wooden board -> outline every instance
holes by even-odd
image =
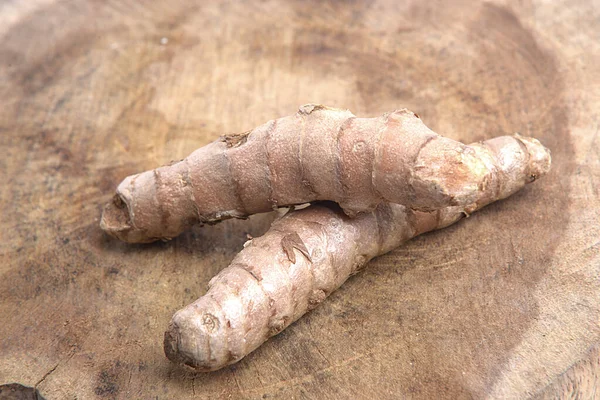
[[[74,1],[40,0],[0,2],[0,208],[0,383],[16,382],[35,387],[48,399],[326,398],[514,398],[567,396],[578,391],[590,399],[599,386],[597,348],[600,337],[600,140],[598,136],[600,100],[600,6],[592,1],[517,2],[325,1]],[[299,105],[311,102],[350,109],[359,116],[373,116],[405,106],[415,111],[435,131],[466,143],[516,131],[540,138],[553,152],[553,172],[508,200],[495,204],[450,228],[421,237],[375,261],[319,307],[236,365],[211,374],[193,373],[169,364],[162,352],[162,334],[173,312],[203,294],[209,279],[230,262],[249,234],[258,235],[267,230],[272,214],[198,228],[170,242],[132,246],[105,237],[98,227],[101,210],[119,181],[127,175],[178,159],[223,133],[242,132],[268,120],[295,112]]]

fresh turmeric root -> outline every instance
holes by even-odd
[[[118,186],[116,195],[105,208],[101,222],[102,229],[123,241],[134,243],[171,239],[196,223],[212,223],[228,218],[244,218],[251,214],[269,211],[275,208],[323,200],[336,201],[348,216],[371,211],[382,202],[402,204],[411,209],[429,211],[451,206],[467,207],[475,202],[481,191],[492,193],[499,190],[503,180],[497,171],[502,168],[497,158],[491,156],[484,146],[469,146],[438,135],[426,127],[417,115],[405,109],[386,114],[377,118],[357,118],[351,112],[318,105],[305,105],[294,115],[271,121],[253,130],[241,134],[227,135],[196,151],[180,162],[128,177]],[[519,154],[528,154],[537,148],[537,142],[516,137],[509,139]],[[528,179],[535,179],[536,173],[532,172]]]
[[[351,219],[334,205],[313,205],[303,210],[291,212],[275,222],[264,236],[251,240],[226,269],[211,280],[206,295],[174,314],[164,339],[164,347],[167,358],[202,371],[215,370],[238,361],[316,306],[373,258],[395,248],[405,241],[424,232],[445,227],[489,203],[509,196],[548,171],[550,166],[550,154],[538,141],[517,136],[496,138],[468,147],[452,143],[452,147],[468,154],[470,164],[454,161],[448,166],[437,164],[426,175],[431,182],[437,182],[466,204],[444,208],[433,212],[417,211],[401,205],[382,203],[374,210]],[[469,191],[467,197],[461,197],[454,181],[444,174],[452,174],[453,168],[459,168],[457,176],[470,178],[476,176],[484,177],[479,190]],[[410,205],[439,206],[450,198],[436,196],[437,191],[421,191],[423,185],[410,192],[424,194],[427,201],[422,203],[403,193],[404,198],[394,197],[397,201],[411,199]],[[415,117],[400,111],[400,126],[417,126],[419,131],[426,130]],[[426,153],[427,157],[442,158],[437,151],[447,153],[443,145],[438,150]],[[483,166],[474,174],[461,170],[468,165]],[[368,209],[378,198],[364,199],[359,204]],[[378,189],[391,195],[396,177],[390,179],[389,190]],[[301,198],[280,196],[290,203],[299,202]],[[406,140],[412,129],[395,134]],[[348,125],[372,123],[368,120],[356,120]],[[408,173],[405,164],[402,173],[414,174],[417,162]],[[406,159],[397,147],[397,151],[399,160]],[[347,208],[351,197],[343,196]],[[250,144],[258,153],[258,143]],[[383,170],[394,167],[389,162]],[[414,159],[415,153],[411,152],[408,159]],[[310,179],[315,189],[317,181]],[[446,144],[448,140],[436,139]],[[421,148],[421,144],[409,148]]]

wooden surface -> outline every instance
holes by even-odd
[[[46,399],[331,398],[552,398],[580,394],[583,399],[598,396],[598,345],[600,338],[600,140],[598,136],[600,100],[600,4],[589,1],[452,2],[366,1],[107,1],[0,1],[0,209],[0,383],[16,382],[37,388]],[[349,109],[359,116],[373,116],[402,107],[413,109],[435,131],[468,142],[517,131],[541,139],[553,152],[553,172],[510,199],[491,206],[455,226],[422,237],[377,260],[315,310],[235,366],[210,374],[192,373],[170,364],[162,353],[162,334],[173,312],[203,294],[209,278],[229,263],[249,234],[258,235],[268,227],[272,214],[195,229],[168,243],[132,246],[106,238],[98,228],[101,207],[124,176],[178,159],[223,133],[242,132],[273,118],[293,113],[299,105],[312,101]]]

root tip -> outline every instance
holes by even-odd
[[[514,136],[525,145],[529,154],[529,175],[531,182],[546,174],[550,171],[551,165],[551,154],[550,150],[540,143],[540,141],[534,138],[526,137],[517,134]]]

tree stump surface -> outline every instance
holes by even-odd
[[[16,383],[37,388],[45,399],[251,399],[542,398],[599,396],[600,284],[600,94],[600,7],[593,1],[452,2],[370,1],[80,1],[38,0],[0,3],[0,206],[0,384]],[[294,113],[305,102],[351,109],[357,116],[374,116],[407,106],[436,132],[467,143],[516,132],[538,138],[553,151],[552,173],[507,200],[494,204],[445,230],[427,234],[374,261],[317,308],[237,364],[214,373],[195,373],[171,364],[162,353],[163,333],[173,313],[203,294],[209,279],[229,263],[247,238],[264,233],[275,216],[268,214],[194,229],[167,243],[128,245],[105,236],[98,227],[101,210],[124,176],[178,160],[224,133],[242,132],[274,118]]]

